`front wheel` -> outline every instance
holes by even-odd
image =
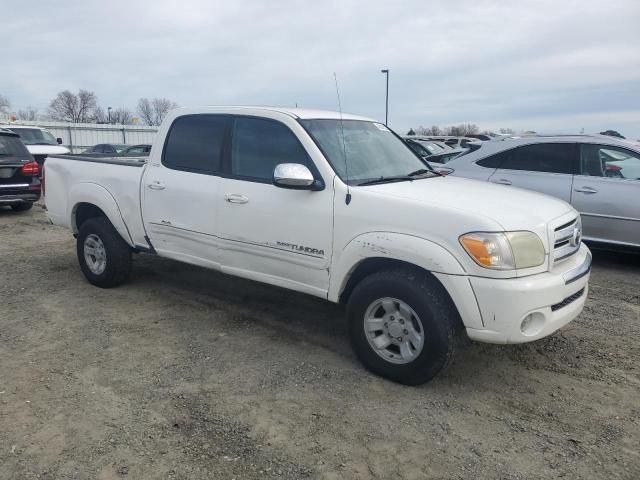
[[[89,282],[101,288],[108,288],[120,285],[128,279],[131,268],[131,249],[111,224],[107,218],[102,217],[88,219],[80,227],[77,239],[77,255],[82,271]]]
[[[355,288],[349,299],[347,311],[351,338],[356,354],[367,368],[378,375],[403,384],[416,385],[429,381],[450,363],[453,357],[460,320],[458,314],[447,293],[438,281],[424,272],[400,269],[375,273],[362,280]]]

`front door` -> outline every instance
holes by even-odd
[[[170,127],[162,155],[151,159],[142,180],[143,210],[148,234],[155,249],[164,256],[191,263],[215,268],[219,268],[217,201],[219,197],[219,176],[229,120],[227,116],[204,114],[179,116]]]
[[[592,144],[581,144],[580,174],[576,175],[573,186],[572,205],[581,213],[584,237],[593,240],[640,246],[640,154],[626,149],[612,146]]]
[[[518,187],[533,190],[560,198],[567,202],[571,201],[571,186],[577,162],[577,145],[573,143],[538,143],[522,146],[500,153],[500,165],[488,180],[494,183]]]
[[[220,178],[219,205],[221,263],[224,271],[324,297],[328,288],[333,228],[333,186],[331,181],[320,191],[286,189],[275,186],[272,180],[275,166],[281,163],[296,163],[306,165],[318,179],[319,174],[295,134],[284,124],[274,120],[237,116],[233,122],[226,178]]]

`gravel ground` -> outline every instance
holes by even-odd
[[[75,259],[75,243],[69,232],[49,225],[39,207],[27,213],[0,212],[0,479],[116,479],[234,479],[275,478],[368,479],[479,478],[526,479],[546,478],[640,479],[640,257],[595,252],[590,296],[583,314],[561,332],[536,343],[517,346],[498,346],[467,342],[451,368],[429,384],[417,388],[396,385],[365,372],[350,350],[341,308],[310,297],[151,256],[136,255],[131,283],[109,291],[96,288],[85,282]]]

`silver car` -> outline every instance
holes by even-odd
[[[484,142],[479,149],[456,158],[439,169],[444,173],[487,181],[507,186],[514,186],[537,191],[564,199],[582,214],[583,238],[587,240],[622,246],[640,247],[640,147],[632,143],[601,135],[577,135],[573,136],[538,136],[518,138],[509,138]]]

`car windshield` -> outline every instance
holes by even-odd
[[[410,147],[418,154],[422,156],[429,156],[433,154],[432,150],[428,149],[426,145],[423,144],[416,141],[410,140],[406,141]]]
[[[19,135],[22,141],[26,145],[57,145],[57,140],[51,133],[46,130],[26,128],[16,128],[11,130]]]
[[[301,120],[301,123],[317,144],[339,177],[348,184],[355,185],[382,178],[397,177],[403,177],[415,172],[431,168],[417,156],[405,142],[400,139],[382,124],[368,121],[325,119],[314,120]]]
[[[418,140],[422,146],[434,154],[443,152],[445,149],[436,144],[435,143]]]
[[[29,153],[19,138],[11,135],[0,135],[0,157],[17,156],[25,157],[29,156]]]

